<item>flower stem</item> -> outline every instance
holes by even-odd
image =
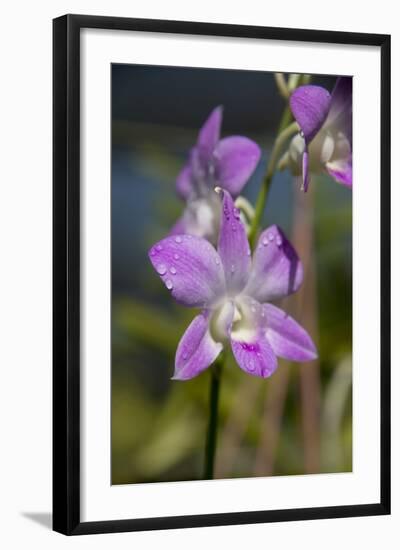
[[[276,84],[280,94],[284,99],[288,99],[290,95],[290,93],[286,79],[284,74],[282,73],[275,73],[274,75]]]
[[[264,210],[269,189],[282,149],[285,144],[290,137],[299,132],[299,127],[297,122],[292,122],[279,133],[274,143],[267,169],[257,201],[255,209],[255,213],[252,224],[250,229],[249,238],[250,245],[252,249],[254,248],[255,240],[257,236],[258,230]],[[282,116],[280,127],[288,120],[288,115],[290,118],[290,110],[287,115],[287,109],[285,109]]]
[[[214,465],[216,449],[218,424],[218,409],[220,385],[224,358],[221,353],[210,370],[211,375],[210,386],[209,409],[210,410],[208,427],[206,440],[205,455],[204,479],[213,479],[214,475]]]

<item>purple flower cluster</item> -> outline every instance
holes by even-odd
[[[199,310],[180,340],[176,351],[174,380],[188,380],[198,375],[213,363],[225,347],[229,346],[239,367],[250,375],[266,378],[276,370],[278,357],[300,362],[314,360],[317,356],[315,345],[305,330],[289,315],[272,303],[298,291],[303,279],[303,268],[295,250],[280,228],[274,225],[261,232],[255,250],[251,250],[241,214],[234,202],[255,169],[260,159],[260,149],[256,143],[244,136],[230,136],[221,139],[222,107],[216,107],[200,130],[197,141],[177,179],[177,192],[185,202],[184,212],[167,237],[155,244],[148,252],[152,265],[175,300],[184,306]],[[307,190],[311,173],[326,172],[343,185],[352,187],[352,78],[339,78],[332,93],[319,86],[301,86],[292,93],[289,104],[301,132],[292,139],[288,150],[280,162],[280,167],[289,167],[295,175],[302,175],[303,189]]]

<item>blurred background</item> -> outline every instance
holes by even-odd
[[[165,236],[182,211],[183,204],[175,195],[175,180],[201,125],[215,106],[224,105],[222,135],[239,134],[252,138],[261,146],[264,156],[243,193],[254,205],[285,104],[278,93],[273,73],[112,64],[112,484],[189,480],[202,479],[204,448],[208,417],[209,371],[188,382],[172,381],[175,350],[182,334],[196,312],[176,305],[146,258],[149,247]],[[269,194],[263,226],[278,223],[292,241],[304,265],[305,281],[300,291],[279,305],[288,311],[309,331],[317,345],[320,359],[307,364],[290,363],[279,359],[280,367],[270,379],[262,380],[247,375],[229,358],[223,373],[220,401],[220,418],[216,463],[216,477],[225,478],[352,471],[352,405],[351,400],[352,362],[352,192],[323,175],[313,177],[308,194],[300,193],[298,182],[286,171],[275,175]],[[336,77],[312,76],[312,81],[332,90]]]

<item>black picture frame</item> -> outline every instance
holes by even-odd
[[[204,23],[76,15],[66,15],[53,20],[53,275],[54,279],[53,296],[54,311],[53,318],[53,530],[68,535],[242,524],[390,514],[390,36],[386,35]],[[370,46],[378,46],[381,52],[381,266],[381,359],[380,368],[381,394],[380,501],[371,504],[214,514],[89,522],[81,522],[80,517],[80,30],[90,28],[230,37]]]

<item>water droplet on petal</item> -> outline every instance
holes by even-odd
[[[255,365],[253,361],[250,361],[248,364],[248,368],[250,372],[253,372],[255,369]]]
[[[175,260],[179,260],[179,255],[178,254],[174,254],[174,258]]]
[[[171,290],[173,288],[173,284],[171,280],[169,279],[167,279],[165,283],[166,286],[168,290]]]
[[[175,242],[179,244],[180,243],[182,242],[182,238],[180,236],[176,236],[178,237],[175,237]]]
[[[188,358],[188,355],[185,351],[185,353],[183,353],[182,357],[184,361]]]
[[[262,240],[262,244],[265,246],[269,245],[268,244],[268,238],[265,236]]]
[[[177,273],[176,268],[172,266],[171,268],[170,266],[170,270],[169,270],[171,274],[175,275]]]
[[[156,247],[157,252],[158,251],[161,251],[162,249],[162,245],[158,244]]]
[[[162,265],[157,266],[157,271],[160,275],[164,275],[166,273],[167,269],[165,265],[164,264],[160,264]]]
[[[235,231],[236,231],[236,227],[237,227],[235,223],[232,223],[231,226],[232,230]]]
[[[220,261],[218,257],[216,257],[215,260],[216,265],[220,265]]]
[[[152,257],[156,255],[156,251],[153,247],[150,252],[150,256],[152,256]]]
[[[274,234],[272,233],[271,232],[268,236],[269,241],[273,241],[274,239]]]
[[[276,243],[278,247],[282,246],[282,238],[278,235],[276,239]]]

